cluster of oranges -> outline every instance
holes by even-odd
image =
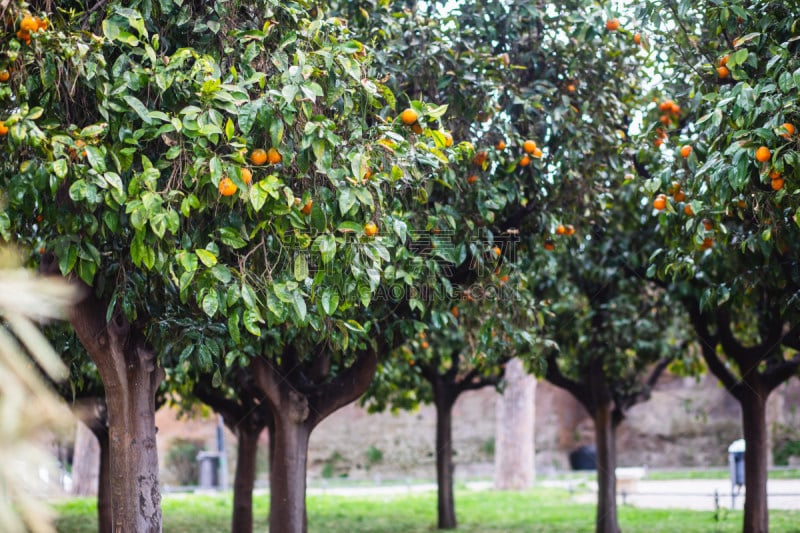
[[[677,103],[670,99],[659,102],[658,109],[662,113],[659,119],[663,126],[656,129],[656,139],[654,140],[654,144],[657,148],[661,146],[667,137],[667,133],[664,128],[672,125],[680,118],[681,108]]]
[[[621,24],[618,18],[612,18],[606,20],[605,24],[606,30],[611,31],[619,31],[621,28]],[[642,37],[640,33],[635,33],[632,38],[633,42],[638,46],[642,45]]]
[[[48,26],[48,21],[32,16],[28,14],[23,17],[20,23],[19,28],[16,34],[16,37],[27,45],[29,45],[31,40],[31,33],[46,30]]]
[[[273,165],[280,163],[282,159],[282,157],[278,150],[273,147],[266,150],[260,148],[253,150],[250,155],[250,160],[252,164],[259,166],[267,163]]]
[[[730,75],[730,71],[727,65],[729,58],[727,54],[720,58],[718,62],[717,73],[719,79],[727,79]]]
[[[673,181],[667,190],[667,194],[662,193],[656,196],[653,202],[653,208],[658,211],[662,211],[666,208],[668,200],[668,194],[672,196],[673,201],[677,203],[685,202],[687,197],[684,191],[683,191],[681,183],[677,181]],[[693,216],[694,212],[691,205],[687,203],[684,208],[684,213],[688,216]]]

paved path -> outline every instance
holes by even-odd
[[[651,508],[678,508],[700,510],[715,510],[715,492],[718,497],[718,506],[731,509],[731,486],[728,480],[719,480],[671,480],[667,481],[639,480],[628,487],[625,494],[618,497],[618,503]],[[800,510],[800,480],[769,480],[768,485],[768,504],[771,509],[789,509]],[[596,503],[596,484],[592,482],[587,483],[582,490],[573,483],[575,501]],[[557,486],[570,489],[568,482],[554,482],[542,481],[542,486]],[[741,510],[744,500],[744,490],[735,499],[736,508]]]
[[[715,507],[715,492],[719,507],[731,509],[731,488],[729,480],[673,480],[665,481],[639,480],[625,488],[627,493],[618,497],[618,503],[645,508],[676,508],[713,511]],[[325,494],[345,496],[385,496],[437,491],[436,483],[426,483],[425,484],[391,485],[314,487],[308,489],[308,494]],[[796,480],[772,480],[768,481],[769,508],[774,509],[800,510],[800,479]],[[582,503],[596,503],[596,483],[592,481],[570,481],[541,479],[538,486],[562,488],[573,491],[573,500]],[[491,490],[492,482],[467,482],[466,486],[468,490]],[[744,490],[735,499],[736,508],[741,509],[744,501]]]

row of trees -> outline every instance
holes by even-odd
[[[463,390],[500,383],[508,359],[521,356],[531,370],[574,394],[595,420],[601,475],[596,531],[616,533],[614,431],[630,406],[644,399],[664,369],[698,371],[705,364],[742,404],[746,454],[745,532],[767,531],[765,405],[769,392],[798,372],[797,312],[796,134],[797,67],[792,11],[778,2],[653,0],[619,14],[584,1],[449,5],[358,1],[309,5],[268,0],[243,4],[140,0],[134,4],[66,2],[56,11],[15,0],[3,5],[0,62],[1,176],[5,207],[0,219],[3,238],[27,246],[38,269],[87,285],[87,295],[71,312],[74,384],[94,386],[84,371],[90,359],[102,384],[107,413],[110,513],[101,523],[115,531],[161,531],[154,411],[164,394],[186,405],[200,400],[218,411],[239,438],[233,530],[250,531],[254,444],[265,426],[270,432],[271,531],[305,532],[306,449],[311,431],[326,416],[365,393],[376,409],[434,402],[438,413],[439,527],[455,527],[449,428],[451,406]]]

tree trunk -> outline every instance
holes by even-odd
[[[768,441],[766,419],[766,406],[767,398],[766,394],[759,394],[759,389],[750,388],[751,394],[747,394],[741,402],[744,440],[746,445],[744,457],[745,465],[745,496],[743,533],[768,533],[767,475],[767,449]]]
[[[272,462],[270,474],[270,510],[269,521],[271,533],[307,533],[307,523],[305,497],[306,482],[307,452],[311,429],[304,421],[293,420],[285,413],[277,413],[275,431],[271,436],[274,440],[274,459]]]
[[[252,533],[253,525],[252,496],[256,474],[256,466],[258,446],[260,431],[250,431],[242,427],[238,432],[238,450],[233,492],[233,500],[232,533]]]
[[[94,496],[98,494],[99,459],[100,451],[97,439],[92,431],[84,422],[79,420],[77,426],[73,457],[72,474],[72,494],[76,496]]]
[[[110,478],[110,445],[107,431],[103,431],[102,434],[95,434],[99,443],[100,453],[99,470],[97,494],[98,529],[99,533],[112,533],[112,510]]]
[[[452,435],[452,407],[456,398],[446,392],[436,391],[435,400],[437,417],[436,424],[436,456],[438,499],[437,511],[438,515],[438,529],[453,529],[457,528],[453,488],[454,474]]]
[[[265,396],[272,414],[274,425],[271,429],[270,512],[269,521],[271,533],[307,533],[307,519],[305,499],[308,444],[311,432],[316,425],[332,413],[361,396],[368,388],[377,367],[377,354],[372,350],[361,353],[353,364],[332,377],[326,375],[317,377],[328,380],[309,385],[308,376],[303,375],[300,364],[291,364],[281,368],[273,361],[258,357],[251,362],[252,373],[258,387]],[[284,354],[284,364],[293,358],[290,346]],[[317,358],[324,358],[324,354],[319,354]]]
[[[496,407],[495,438],[495,462],[494,487],[500,490],[524,490],[531,487],[535,479],[534,444],[535,401],[536,379],[525,371],[522,361],[516,358],[506,363],[505,376],[506,385],[502,395],[498,397]]]
[[[615,472],[617,459],[616,454],[616,438],[610,403],[604,403],[595,408],[594,417],[594,422],[597,457],[597,470],[598,498],[596,522],[596,533],[620,533],[617,516],[616,495],[616,479]]]
[[[141,331],[130,324],[121,311],[116,310],[110,321],[106,319],[108,304],[95,296],[91,287],[81,285],[86,296],[68,310],[68,319],[79,339],[97,368],[105,391],[109,432],[110,470],[110,494],[112,509],[112,528],[115,533],[161,533],[161,516],[155,419],[155,394],[163,376],[163,370],[158,367],[155,355],[147,344]],[[41,258],[40,271],[57,276],[60,271],[54,254],[48,253]]]

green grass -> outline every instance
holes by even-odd
[[[686,469],[655,470],[649,468],[644,479],[661,481],[670,480],[715,479],[728,479],[730,475],[728,467],[717,467],[700,470]],[[594,471],[579,471],[575,472],[563,472],[549,476],[543,475],[539,479],[571,480],[593,480],[597,477]],[[800,469],[794,468],[779,468],[771,469],[768,474],[769,479],[800,479]]]
[[[588,533],[593,531],[594,506],[572,503],[567,492],[555,489],[538,489],[522,493],[458,491],[456,498],[459,531],[463,533]],[[435,531],[436,493],[425,493],[380,497],[312,496],[308,498],[309,528],[310,533],[422,533]],[[623,505],[619,510],[619,519],[622,530],[628,533],[737,533],[741,530],[741,512],[728,513],[718,522],[712,512],[637,509]],[[163,500],[164,533],[213,533],[229,531],[230,496],[170,495]],[[92,500],[76,499],[57,504],[59,533],[96,533],[95,505]],[[770,531],[774,533],[800,533],[800,511],[772,511]],[[267,531],[268,500],[266,496],[255,496],[255,531]]]

